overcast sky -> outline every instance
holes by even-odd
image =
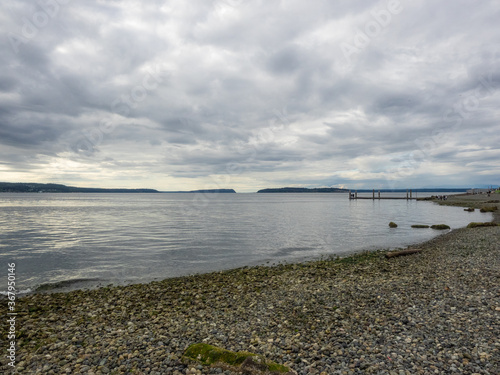
[[[0,2],[0,26],[2,37],[0,59],[0,182],[54,182],[85,187],[147,187],[162,190],[186,190],[208,188],[233,188],[240,192],[252,192],[261,188],[290,186],[367,188],[468,187],[500,183],[500,1],[373,1],[289,0],[91,1],[50,0],[30,1],[8,0]]]

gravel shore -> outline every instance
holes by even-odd
[[[351,257],[269,267],[254,267],[166,280],[148,284],[51,294],[37,294],[18,298],[16,302],[16,325],[17,335],[16,370],[22,374],[231,374],[220,369],[187,366],[179,359],[188,345],[203,342],[236,351],[251,351],[288,366],[301,374],[500,374],[500,226],[455,230],[418,246],[423,252],[408,256],[386,259],[383,252],[364,253]],[[7,329],[3,329],[0,373],[13,373],[6,357]],[[3,327],[7,328],[7,300],[0,300]]]
[[[492,207],[496,207],[497,211],[493,211],[493,222],[500,223],[500,193],[493,193],[488,196],[487,194],[477,194],[473,195],[465,194],[450,195],[446,200],[442,200],[434,199],[434,203],[435,202],[441,205],[445,205],[467,207],[478,209]]]

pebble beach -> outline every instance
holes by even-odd
[[[6,356],[7,339],[4,328],[0,373],[40,374],[236,374],[229,370],[186,363],[181,359],[185,349],[193,343],[205,343],[234,351],[250,351],[291,368],[298,374],[491,374],[500,375],[500,225],[448,231],[430,241],[411,247],[423,250],[415,254],[387,259],[384,250],[359,254],[345,258],[330,258],[303,263],[253,267],[178,278],[145,284],[48,294],[35,294],[17,298],[15,369],[9,366]],[[452,198],[446,204],[496,206],[499,194],[485,198]],[[2,327],[7,327],[7,299],[0,301]],[[497,210],[493,221],[500,222]]]

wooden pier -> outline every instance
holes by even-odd
[[[358,196],[358,193],[356,189],[353,193],[350,189],[349,192],[349,200],[365,199],[376,200],[390,199],[409,200],[415,200],[418,198],[414,197],[413,198],[412,190],[407,188],[406,193],[406,197],[385,196],[381,196],[381,193],[379,189],[376,196],[375,188],[374,190],[373,188],[372,192],[372,196]]]

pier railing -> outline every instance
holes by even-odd
[[[372,195],[370,196],[359,196],[357,190],[351,191],[353,190],[349,190],[349,200],[366,199],[374,200],[389,199],[396,199],[415,200],[418,198],[414,197],[413,198],[413,194],[412,189],[407,189],[406,192],[406,197],[396,196],[381,196],[381,193],[379,189],[377,192],[377,196],[374,188],[372,191]]]

